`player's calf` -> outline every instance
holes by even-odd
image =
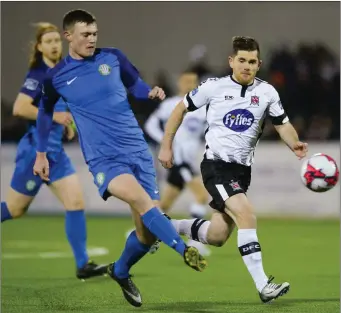
[[[8,204],[7,202],[1,202],[1,222],[3,222],[7,220],[19,218],[25,214],[28,208],[28,206],[26,207],[18,205],[13,206]]]
[[[17,191],[12,188],[10,188],[6,198],[6,202],[2,202],[1,205],[1,220],[2,222],[7,220],[12,219],[18,218],[24,215],[27,211],[30,205],[34,198],[34,196],[29,196]]]
[[[268,284],[268,278],[264,271],[263,267],[261,250],[261,246],[258,239],[256,228],[256,218],[253,212],[253,209],[245,194],[241,193],[229,197],[226,201],[226,212],[232,217],[238,228],[237,242],[239,251],[248,270],[255,284],[258,291],[262,292],[263,288]]]
[[[211,245],[219,247],[223,246],[233,231],[235,225],[232,219],[224,213],[214,210],[211,217],[211,220],[209,221],[202,219],[178,220],[172,220],[172,222],[177,231],[180,235],[184,235],[191,239],[202,243]]]
[[[161,212],[157,207],[154,207],[154,203],[150,197],[138,182],[135,177],[129,174],[123,174],[116,177],[109,182],[108,190],[112,195],[128,203],[134,211],[140,214],[143,224],[154,236],[179,253],[183,258],[186,248],[186,244],[176,231],[171,223]]]

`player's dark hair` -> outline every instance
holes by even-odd
[[[35,39],[36,40],[31,43],[32,48],[31,49],[32,51],[29,58],[29,67],[30,69],[35,68],[39,66],[42,60],[42,54],[43,53],[38,50],[38,45],[41,44],[43,35],[50,32],[55,32],[59,33],[59,31],[58,27],[50,23],[46,22],[40,22],[32,25],[36,28]],[[61,56],[60,54],[60,58],[61,60]]]
[[[253,38],[252,37],[240,36],[235,36],[232,38],[233,54],[234,55],[236,55],[240,50],[245,51],[256,51],[257,49],[258,55],[258,59],[260,59],[260,50],[258,42]]]
[[[84,10],[78,9],[70,11],[66,13],[63,19],[63,29],[64,31],[69,29],[73,27],[76,23],[86,23],[87,25],[96,22],[96,20],[95,16],[91,14],[91,13]]]

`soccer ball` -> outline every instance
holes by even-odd
[[[302,166],[301,171],[301,178],[304,185],[311,190],[315,192],[324,192],[333,188],[337,184],[339,177],[339,170],[335,160],[326,154],[319,153],[312,156],[307,160],[305,160]]]

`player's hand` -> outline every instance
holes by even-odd
[[[165,93],[162,88],[155,86],[149,93],[148,95],[149,99],[155,99],[164,100],[165,98]]]
[[[72,122],[73,121],[72,116],[69,112],[54,112],[53,117],[53,121],[59,124],[66,126],[70,125]]]
[[[158,159],[164,168],[168,169],[172,167],[173,165],[173,153],[172,149],[169,149],[161,148],[158,157]]]
[[[67,140],[71,141],[75,136],[75,132],[73,127],[71,125],[67,125],[65,129],[66,135]]]
[[[37,152],[36,160],[34,165],[33,170],[34,175],[39,175],[41,179],[45,181],[49,181],[49,163],[45,153]]]
[[[292,148],[295,154],[300,160],[307,156],[306,155],[308,151],[308,144],[300,141],[299,141],[295,143]]]

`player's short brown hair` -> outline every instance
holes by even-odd
[[[63,19],[63,29],[64,31],[69,29],[73,27],[76,23],[82,23],[91,24],[96,22],[96,19],[94,15],[87,11],[80,9],[75,9],[77,10],[68,11],[70,12],[66,13]]]
[[[32,25],[36,28],[35,39],[36,40],[31,43],[32,49],[31,47],[32,51],[29,60],[29,68],[34,68],[40,65],[40,63],[42,59],[42,54],[38,49],[38,45],[41,43],[43,35],[50,32],[55,32],[59,33],[59,31],[58,27],[53,24],[46,22],[40,22]]]
[[[256,51],[257,49],[258,55],[258,59],[260,59],[260,51],[259,44],[254,38],[245,36],[234,36],[232,39],[233,55],[236,55],[240,50],[245,51]]]

